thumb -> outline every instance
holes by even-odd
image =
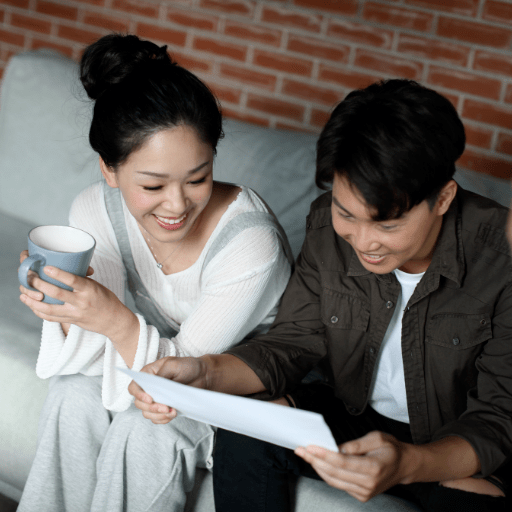
[[[352,455],[363,455],[382,446],[383,443],[382,434],[383,433],[375,431],[369,433],[362,437],[345,443],[339,446],[340,452],[345,454]]]

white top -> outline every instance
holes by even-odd
[[[393,316],[389,324],[377,358],[370,394],[369,405],[380,414],[400,422],[409,423],[409,420],[402,353],[402,321],[404,311],[414,291],[424,274],[409,274],[397,269],[394,272],[401,286],[401,290]]]
[[[173,320],[181,326],[177,336],[171,339],[161,338],[156,328],[147,324],[141,315],[137,315],[140,323],[140,336],[132,369],[137,371],[147,364],[166,356],[200,356],[207,353],[221,353],[239,342],[259,325],[269,325],[275,317],[278,303],[290,276],[290,266],[276,233],[269,227],[248,228],[237,235],[203,269],[203,263],[209,247],[225,225],[237,215],[250,211],[267,212],[266,206],[252,190],[242,186],[236,199],[224,213],[197,261],[185,271],[167,275],[157,268],[155,260],[134,219],[122,201],[128,235],[136,268],[148,292],[164,317]],[[68,374],[103,375],[102,397],[104,406],[110,410],[121,411],[130,407],[132,396],[126,391],[131,378],[114,368],[128,366],[107,337],[71,325],[67,338],[58,323],[44,321],[36,373],[41,378]],[[94,279],[115,293],[120,300],[125,304],[126,273],[113,229],[106,210],[103,192],[103,182],[91,186],[78,195],[72,206],[69,219],[70,225],[83,229],[92,235],[97,243],[91,264],[94,269]]]

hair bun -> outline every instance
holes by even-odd
[[[160,47],[149,41],[140,40],[136,35],[129,35],[109,34],[87,47],[81,59],[80,66],[80,79],[89,97],[94,100],[100,96],[111,86],[121,82],[145,64],[152,62],[166,60],[170,63],[172,62],[166,51],[166,46]]]

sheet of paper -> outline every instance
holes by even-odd
[[[119,368],[134,380],[157,402],[173,407],[181,414],[192,419],[269,442],[292,450],[299,446],[316,445],[337,452],[337,446],[330,430],[321,415],[316,413],[292,408],[239,396],[234,396],[184,385],[170,380],[143,372],[137,372]]]

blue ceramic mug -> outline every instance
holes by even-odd
[[[27,277],[30,270],[36,272],[41,279],[67,290],[72,291],[70,287],[50,277],[44,273],[44,266],[53,266],[78,276],[85,277],[95,248],[96,242],[92,236],[83,230],[67,226],[46,225],[33,228],[28,235],[28,245],[29,257],[22,262],[18,271],[19,282],[28,289],[35,290],[28,284]],[[61,301],[45,295],[43,302],[51,304],[64,304]]]

